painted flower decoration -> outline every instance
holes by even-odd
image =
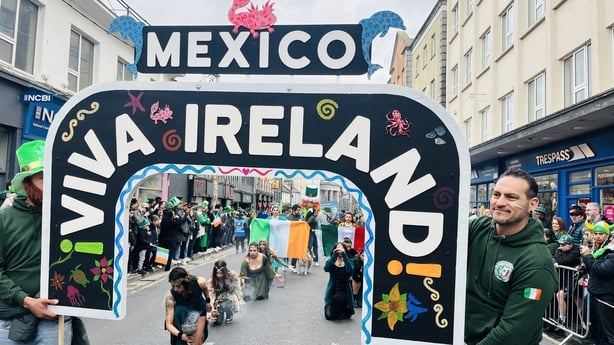
[[[102,282],[106,283],[108,279],[113,279],[113,268],[112,264],[114,259],[107,260],[104,256],[100,261],[95,260],[95,267],[90,269],[91,273],[94,274],[93,280],[96,281],[102,280]]]
[[[407,313],[408,311],[406,304],[407,294],[400,294],[398,284],[397,282],[391,289],[389,294],[382,294],[382,300],[376,303],[374,307],[382,312],[382,315],[377,319],[380,320],[386,318],[389,326],[390,330],[394,330],[395,325],[398,321],[403,322],[403,314]]]
[[[71,270],[70,279],[70,281],[73,281],[82,286],[85,287],[89,282],[84,271],[80,269],[81,265],[76,265],[75,269]]]
[[[51,287],[55,287],[57,291],[58,290],[63,290],[63,286],[65,277],[57,272],[58,271],[54,271],[54,276],[52,280],[51,278]]]

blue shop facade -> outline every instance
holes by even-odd
[[[589,202],[597,202],[601,207],[603,215],[614,221],[614,90],[610,90],[573,106],[516,130],[501,137],[471,148],[472,169],[471,173],[470,206],[483,211],[489,207],[489,200],[497,178],[506,170],[512,168],[520,168],[532,174],[538,183],[540,204],[547,210],[547,220],[556,215],[564,219],[569,225],[569,208],[573,205],[585,206]]]

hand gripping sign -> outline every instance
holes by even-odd
[[[361,333],[364,344],[384,344],[396,339],[419,343],[456,344],[463,339],[465,271],[470,155],[454,122],[439,105],[411,89],[387,85],[247,85],[116,82],[89,88],[69,100],[54,120],[48,134],[45,157],[44,244],[42,262],[41,295],[59,299],[59,305],[49,307],[61,314],[112,319],[123,319],[126,308],[128,241],[128,208],[131,192],[140,181],[153,174],[164,173],[246,176],[260,178],[295,178],[328,180],[340,185],[355,197],[365,218],[365,268]]]

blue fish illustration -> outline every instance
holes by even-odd
[[[125,65],[126,67],[132,74],[135,79],[137,75],[137,70],[136,65],[141,56],[143,44],[142,29],[145,24],[136,20],[132,17],[126,15],[122,16],[119,16],[112,20],[108,29],[108,34],[119,33],[123,39],[131,40],[135,49],[135,58],[134,63]]]
[[[397,14],[391,11],[380,11],[375,13],[369,18],[360,20],[359,23],[363,28],[362,35],[362,46],[363,56],[368,66],[368,78],[370,79],[373,73],[383,67],[378,64],[372,64],[371,59],[371,49],[372,43],[376,36],[384,37],[390,28],[396,28],[405,30],[406,28],[401,17]]]
[[[418,300],[410,293],[408,296],[406,304],[408,311],[408,313],[403,317],[406,319],[410,319],[409,321],[413,323],[417,318],[419,314],[427,312],[428,309],[420,306],[421,302]]]

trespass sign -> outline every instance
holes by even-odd
[[[41,294],[61,300],[52,310],[63,314],[114,319],[123,318],[126,308],[126,272],[128,248],[128,205],[132,189],[145,177],[162,172],[282,178],[322,179],[338,183],[354,195],[365,217],[365,280],[361,326],[363,343],[384,344],[394,339],[420,343],[457,344],[463,338],[464,298],[465,270],[469,161],[467,148],[455,124],[438,105],[424,96],[407,88],[389,86],[327,85],[256,85],[149,83],[128,82],[96,86],[74,96],[56,116],[48,135],[45,159],[45,184],[44,243],[49,243],[49,248],[44,248]],[[62,276],[64,284],[54,284]]]

